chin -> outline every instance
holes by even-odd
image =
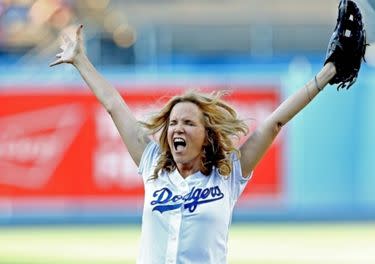
[[[179,157],[173,156],[173,159],[175,163],[186,163],[186,161],[181,157]]]
[[[186,157],[181,156],[183,155],[174,154],[173,157],[174,162],[177,164],[186,164],[190,162],[192,160]]]

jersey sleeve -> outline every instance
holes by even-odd
[[[242,193],[253,174],[253,172],[252,172],[248,175],[242,175],[241,165],[240,160],[237,154],[232,152],[231,156],[232,162],[232,172],[228,180],[230,185],[231,196],[233,203],[237,203],[236,202]]]
[[[160,156],[160,148],[158,144],[154,141],[153,140],[148,143],[142,155],[140,163],[138,169],[138,174],[142,175],[143,180],[147,180],[153,173],[155,167],[159,156]]]

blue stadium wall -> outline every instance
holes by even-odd
[[[375,123],[373,119],[375,112],[375,69],[364,66],[356,83],[351,89],[337,91],[335,87],[329,87],[285,127],[285,138],[286,142],[283,153],[285,196],[282,201],[282,206],[278,206],[269,201],[262,201],[255,207],[235,208],[234,221],[316,221],[355,220],[375,220]],[[276,83],[280,85],[283,98],[291,94],[311,79],[322,65],[301,57],[281,62],[220,66],[216,65],[190,66],[163,66],[142,69],[110,68],[101,69],[104,75],[114,83],[122,83],[139,79],[147,79],[151,82],[164,81],[172,82],[176,81],[212,78],[222,82],[241,80],[241,82],[256,83]],[[91,223],[123,223],[140,221],[140,210],[106,211],[101,208],[84,213],[71,210],[60,212],[18,212],[10,217],[0,216],[0,223],[4,224]],[[2,86],[13,84],[41,84],[82,83],[79,76],[69,65],[63,66],[59,69],[61,75],[56,74],[57,70],[34,68],[22,68],[2,65],[0,69],[0,94]]]

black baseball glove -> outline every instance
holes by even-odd
[[[336,75],[330,80],[329,84],[339,84],[337,89],[346,87],[347,89],[356,81],[362,60],[364,60],[364,56],[367,44],[366,43],[366,33],[363,27],[362,16],[360,11],[356,3],[350,0],[341,0],[338,9],[339,12],[336,25],[328,46],[325,63],[332,62],[336,68]]]

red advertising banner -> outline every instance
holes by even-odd
[[[137,169],[126,149],[109,115],[89,91],[79,92],[49,92],[23,89],[22,92],[2,92],[0,98],[0,198],[59,198],[78,199],[125,198],[142,200],[143,190],[141,178],[137,173]],[[273,110],[279,102],[278,87],[235,87],[230,95],[225,98],[237,109],[240,116],[248,121],[251,130]],[[281,153],[281,139],[277,139],[255,170],[253,178],[241,198],[246,200],[250,196],[277,196],[282,192]],[[181,92],[181,88],[154,86],[123,92],[123,97],[139,119],[145,120],[149,114],[156,111],[173,94]]]

